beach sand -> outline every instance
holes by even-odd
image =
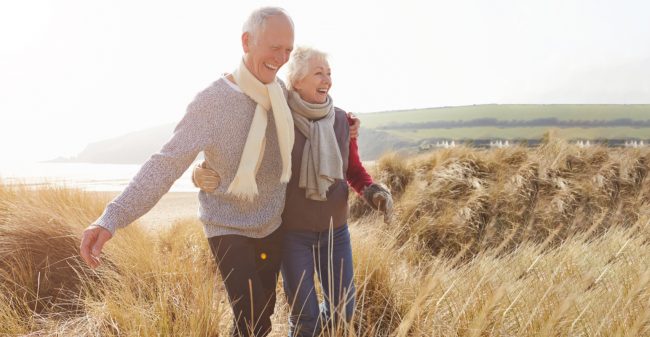
[[[151,210],[138,220],[138,222],[152,229],[161,226],[167,226],[180,219],[190,219],[198,221],[198,192],[168,192],[161,199]],[[119,193],[110,193],[110,199],[114,198]]]

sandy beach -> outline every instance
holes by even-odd
[[[198,220],[198,192],[169,192],[163,196],[161,200],[147,213],[137,221],[149,227],[155,227],[163,225],[168,225],[179,219],[185,219],[189,218]],[[111,199],[120,193],[114,192],[109,193]]]

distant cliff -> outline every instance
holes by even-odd
[[[169,140],[173,133],[174,124],[163,125],[88,144],[85,149],[76,156],[68,158],[57,158],[49,162],[74,162],[97,163],[126,164],[140,164],[144,162],[153,154],[159,151],[162,146]],[[374,160],[387,151],[408,146],[415,146],[411,143],[402,141],[398,138],[390,135],[386,132],[362,128],[359,144],[362,160]]]
[[[158,151],[173,134],[174,124],[166,124],[159,126],[130,133],[113,138],[99,141],[88,144],[84,150],[80,152],[77,156],[69,158],[59,158],[52,161],[54,162],[75,162],[98,163],[127,164],[140,164],[146,161],[150,156]]]

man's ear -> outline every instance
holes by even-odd
[[[252,40],[250,35],[249,32],[244,32],[241,37],[243,50],[244,50],[244,53],[248,53],[249,51],[249,47]]]

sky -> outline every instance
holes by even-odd
[[[139,1],[25,0],[0,2],[0,162],[46,160],[61,156],[74,156],[89,143],[180,120],[195,94],[238,65],[242,54],[240,38],[242,24],[252,9],[266,5],[284,6],[295,22],[295,44],[313,46],[328,53],[333,77],[332,97],[337,106],[356,113],[430,107],[496,103],[503,104],[604,103],[625,104],[650,103],[650,1],[551,0],[349,1],[332,0],[315,2],[302,0],[277,2],[253,1]]]

